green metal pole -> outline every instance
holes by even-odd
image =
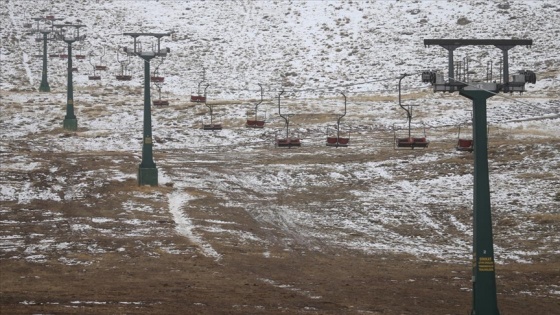
[[[42,74],[42,78],[39,90],[41,92],[50,92],[50,87],[48,82],[47,71],[47,36],[49,32],[41,32],[43,35],[43,61]]]
[[[64,119],[63,124],[64,129],[71,131],[77,131],[77,121],[76,117],[74,113],[73,90],[73,85],[72,80],[73,82],[72,71],[72,44],[75,40],[64,40],[68,45],[68,58],[67,65],[68,63],[67,74],[67,98],[66,115]]]
[[[474,157],[474,187],[473,220],[473,303],[471,315],[499,315],[497,300],[493,241],[490,196],[488,162],[487,119],[486,104],[488,98],[492,97],[494,93],[482,90],[463,90],[459,93],[473,101],[473,127]]]
[[[158,186],[158,172],[155,164],[153,160],[153,149],[152,151],[153,144],[152,135],[151,112],[150,78],[150,60],[155,57],[155,55],[139,55],[144,61],[144,114],[143,135],[142,158],[141,164],[139,165],[138,176],[138,185],[141,186],[145,185]]]

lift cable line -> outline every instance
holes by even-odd
[[[289,90],[283,89],[277,89],[265,91],[268,93],[278,93],[282,91],[285,93],[297,93],[304,92],[323,91],[332,92],[332,90],[339,88],[345,88],[353,86],[363,85],[367,84],[390,81],[400,78],[398,77],[391,77],[389,78],[382,78],[374,80],[359,82],[352,83],[340,85],[327,86],[323,87],[318,87],[302,89],[293,89]],[[215,89],[221,89],[229,91],[242,91],[255,92],[259,92],[259,90],[234,88],[224,87],[226,86],[214,86]]]

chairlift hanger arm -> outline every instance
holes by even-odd
[[[401,99],[401,82],[406,76],[410,76],[412,74],[403,73],[399,78],[399,86],[398,84],[399,93],[398,95],[399,105],[402,109],[406,111],[407,115],[407,120],[408,118],[409,122],[412,120],[412,113],[409,105],[409,108],[405,108],[402,104]]]
[[[344,98],[344,114],[340,116],[339,117],[337,121],[338,127],[340,124],[340,122],[343,117],[346,116],[347,112],[347,98],[344,92],[340,92]]]

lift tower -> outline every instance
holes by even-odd
[[[172,35],[171,31],[168,33],[123,33],[124,36],[131,36],[134,40],[134,46],[132,49],[124,47],[124,51],[129,55],[134,55],[144,59],[144,114],[143,135],[142,160],[138,170],[138,185],[141,186],[145,185],[158,186],[158,172],[155,164],[153,160],[153,146],[152,133],[151,114],[150,73],[150,61],[156,57],[165,57],[170,52],[169,48],[161,50],[160,42],[161,38]],[[137,38],[142,36],[153,37],[157,38],[157,51],[142,51],[137,42]]]
[[[80,28],[85,27],[85,25],[79,24],[73,24],[54,24],[52,25],[58,29],[55,34],[56,39],[64,41],[68,45],[67,62],[67,98],[66,115],[63,122],[63,128],[70,131],[77,131],[77,119],[74,113],[73,85],[72,64],[72,44],[77,41],[83,41],[86,36],[84,35],[80,35]]]
[[[41,83],[39,89],[40,92],[50,92],[50,87],[48,82],[47,51],[47,41],[53,39],[52,36],[50,38],[49,35],[52,31],[53,25],[55,20],[59,20],[63,18],[55,18],[38,17],[32,18],[36,23],[36,27],[31,33],[42,33],[42,40],[40,37],[36,37],[37,42],[41,41],[43,43],[42,66],[42,74]],[[45,28],[40,28],[40,22],[44,22],[46,24],[47,22],[51,23],[51,29]]]
[[[474,176],[473,211],[473,259],[472,270],[473,298],[471,315],[499,315],[497,300],[491,214],[488,162],[487,119],[486,105],[487,99],[501,92],[525,92],[525,83],[535,83],[537,79],[533,71],[524,70],[513,76],[513,80],[509,81],[508,50],[518,45],[532,46],[532,40],[528,39],[513,40],[501,39],[424,39],[425,46],[438,45],[449,51],[449,58],[448,81],[444,80],[443,74],[431,71],[422,72],[422,81],[431,83],[435,92],[453,92],[458,91],[460,95],[473,101]],[[454,68],[453,53],[456,48],[469,45],[486,46],[495,46],[503,51],[503,65],[502,82],[491,81],[485,82],[464,82],[454,77]]]

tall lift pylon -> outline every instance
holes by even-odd
[[[448,81],[444,81],[442,74],[430,71],[422,72],[422,81],[432,83],[435,92],[453,92],[458,91],[460,95],[473,101],[473,137],[474,169],[473,232],[472,291],[473,297],[471,315],[499,315],[497,300],[494,253],[491,215],[488,158],[487,119],[486,100],[500,92],[525,92],[525,83],[536,83],[536,75],[531,71],[524,70],[513,76],[513,80],[509,81],[508,50],[518,45],[532,46],[532,40],[528,39],[511,40],[499,39],[424,39],[425,46],[438,45],[449,51]],[[503,51],[503,82],[463,82],[454,77],[453,51],[458,48],[471,45],[494,46]]]

